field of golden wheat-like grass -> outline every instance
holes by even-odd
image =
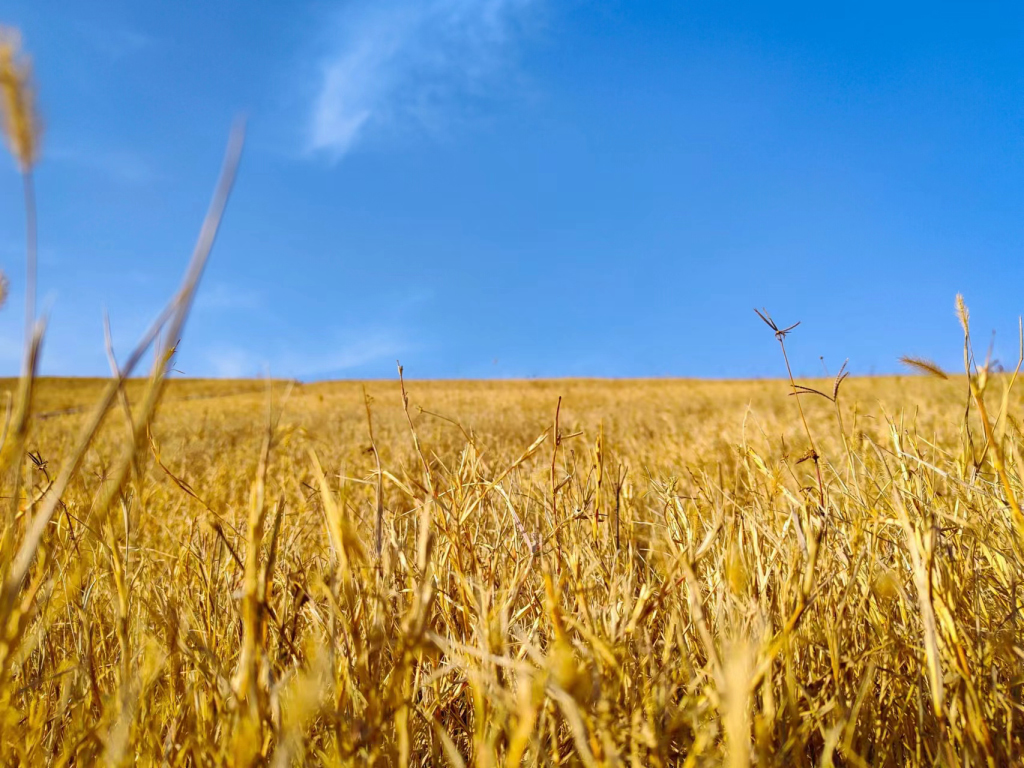
[[[127,407],[111,414],[65,492],[6,630],[2,672],[0,759],[5,764],[286,765],[290,764],[881,765],[1012,762],[1021,755],[1022,651],[1017,608],[1021,542],[976,412],[965,418],[967,381],[911,377],[846,380],[835,404],[815,394],[801,398],[820,460],[821,488],[789,382],[629,381],[407,382],[408,410],[398,380],[312,384],[173,381],[120,489],[105,497],[146,385],[130,381]],[[18,509],[44,496],[105,381],[40,380]],[[1002,442],[1011,489],[1020,493],[1017,422],[1007,418]],[[831,382],[804,382],[831,394]]]
[[[33,173],[41,136],[28,64],[13,33],[0,29],[0,98],[4,134],[23,180],[26,220],[25,353],[22,378],[0,384],[0,761],[3,766],[573,765],[594,766],[1014,765],[1024,755],[1024,667],[1019,588],[1024,570],[1024,437],[1016,376],[973,358],[968,310],[958,296],[965,372],[952,377],[924,360],[905,361],[924,376],[820,381],[603,381],[262,383],[173,380],[169,373],[238,168],[243,130],[234,130],[219,182],[181,285],[134,350],[118,361],[109,343],[110,381],[36,378],[45,322],[35,315],[36,245]],[[761,312],[781,346],[780,372],[788,372],[787,335]],[[152,353],[149,379],[128,377]]]

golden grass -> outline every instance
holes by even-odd
[[[984,452],[983,428],[974,422],[972,455],[963,419],[966,387],[954,381],[900,377],[847,381],[840,395],[845,434],[824,398],[806,399],[805,414],[818,439],[827,496],[822,510],[800,423],[785,382],[609,381],[409,382],[410,416],[423,454],[417,453],[398,382],[368,382],[381,474],[370,448],[361,383],[260,386],[257,382],[173,382],[137,469],[104,512],[95,502],[126,437],[115,417],[97,437],[48,534],[46,560],[35,569],[35,609],[8,672],[3,762],[89,764],[97,760],[187,765],[400,763],[651,764],[930,764],[942,759],[1005,764],[1020,754],[1021,658],[1014,590],[1021,564],[1008,509]],[[25,464],[25,500],[41,495],[87,414],[72,411],[37,422]],[[73,408],[99,396],[101,381],[40,381],[37,401]],[[560,395],[560,438],[555,460],[555,510],[551,507],[552,418]],[[378,560],[373,545],[378,481],[383,499],[383,550]],[[1010,426],[1005,442],[1014,455],[1021,436]],[[143,382],[130,382],[133,401],[141,400]]]
[[[918,358],[906,362],[929,377],[748,382],[603,381],[288,383],[168,381],[176,348],[227,202],[241,150],[241,131],[234,133],[219,185],[180,288],[135,350],[104,380],[36,380],[43,325],[34,316],[34,209],[30,171],[39,139],[35,121],[28,155],[14,115],[33,103],[24,67],[7,38],[0,40],[7,135],[25,180],[28,265],[25,374],[0,384],[7,397],[0,444],[0,764],[5,766],[618,765],[1012,765],[1022,761],[1024,668],[1018,592],[1024,565],[1023,464],[1016,377],[974,361],[966,304],[956,297],[964,335],[964,373],[956,378]],[[785,328],[760,313],[781,346],[780,370],[789,372]],[[147,380],[127,379],[151,347],[156,361]]]

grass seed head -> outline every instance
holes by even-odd
[[[35,109],[35,95],[32,82],[30,60],[21,52],[20,35],[15,29],[0,28],[0,104],[3,114],[3,131],[11,152],[21,172],[28,172],[35,164],[38,158],[41,134],[41,125]]]
[[[919,372],[927,374],[944,380],[949,378],[947,374],[936,364],[926,359],[917,357],[907,356],[900,357],[900,362],[909,367]]]
[[[957,316],[965,334],[969,334],[969,312],[964,300],[963,295],[958,293],[955,299]]]

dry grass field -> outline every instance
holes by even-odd
[[[924,361],[910,361],[922,375],[883,379],[735,382],[627,381],[324,383],[181,381],[168,375],[225,207],[241,150],[241,130],[232,135],[222,176],[181,286],[132,354],[115,360],[109,381],[36,379],[45,322],[35,314],[35,207],[32,181],[40,135],[27,68],[14,37],[0,30],[0,92],[4,132],[24,181],[27,235],[25,375],[0,385],[0,757],[2,766],[576,765],[588,766],[999,766],[1020,764],[1024,750],[1024,662],[1019,593],[1024,567],[1024,435],[1016,373],[998,372],[972,355],[967,309],[958,297],[966,370],[948,376]],[[782,342],[779,372],[788,372],[784,330],[765,319],[767,345]],[[149,379],[130,379],[150,349],[154,356]]]
[[[1021,756],[1020,538],[975,406],[966,423],[967,380],[910,377],[846,380],[835,404],[815,394],[800,398],[820,457],[821,489],[789,382],[611,381],[407,382],[408,411],[398,381],[311,384],[171,381],[146,439],[132,452],[125,411],[111,413],[64,493],[5,626],[0,757],[4,765],[350,765],[829,765],[1011,764]],[[29,507],[46,495],[107,381],[40,380],[16,515],[5,530],[22,538]],[[1020,495],[1017,422],[1005,418],[1001,441],[1012,491]],[[129,408],[137,414],[147,383],[130,381]],[[990,381],[989,411],[997,412],[1004,375]],[[130,455],[130,470],[116,489],[117,465]],[[831,395],[833,382],[805,382]]]

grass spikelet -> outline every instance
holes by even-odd
[[[20,35],[16,30],[0,27],[0,97],[3,113],[3,131],[10,150],[21,172],[26,173],[34,166],[38,158],[41,135],[41,124],[35,109],[35,95],[32,82],[30,60],[20,51]]]
[[[944,380],[948,380],[949,376],[936,364],[924,358],[908,356],[904,356],[899,359],[902,364],[919,372]]]
[[[958,293],[955,299],[955,304],[957,317],[965,334],[969,334],[969,312],[962,294]]]

